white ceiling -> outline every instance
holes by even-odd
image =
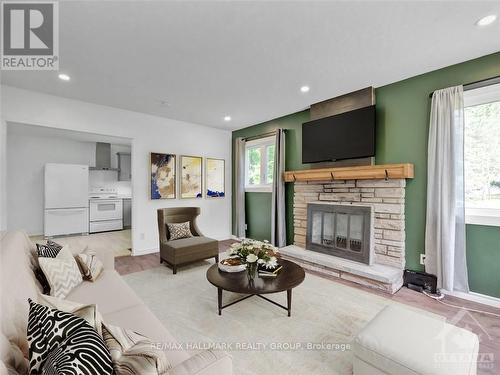
[[[62,96],[217,127],[235,129],[265,121],[309,107],[310,104],[371,85],[377,87],[439,68],[495,52],[500,50],[500,21],[481,30],[474,25],[476,20],[490,13],[500,14],[500,2],[465,1],[421,2],[416,1],[314,2],[249,2],[81,1],[60,1],[60,70],[71,75],[71,82],[58,81],[57,72],[6,71],[2,75],[2,83]],[[307,84],[312,88],[308,94],[300,94],[299,87]],[[222,120],[226,114],[233,118],[228,124]],[[167,106],[161,104],[162,100],[168,101]]]

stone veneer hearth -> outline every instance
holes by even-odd
[[[327,202],[334,202],[338,204],[351,204],[372,206],[374,214],[374,231],[375,243],[374,248],[375,256],[374,263],[390,265],[403,269],[405,264],[405,227],[404,204],[406,179],[392,179],[382,180],[346,180],[326,182],[295,182],[294,187],[294,244],[305,248],[307,225],[307,203],[320,201]]]
[[[307,267],[318,271],[322,270],[326,273],[393,293],[402,286],[402,274],[405,264],[405,193],[406,179],[364,179],[362,180],[347,180],[294,182],[294,247],[284,248],[282,252],[284,256],[296,259],[300,258]],[[348,261],[349,268],[345,267],[346,262],[339,262],[338,268],[331,264],[322,264],[326,258],[319,258],[310,251],[304,251],[303,256],[297,249],[306,249],[307,217],[307,204],[315,202],[363,206],[371,206],[374,217],[373,227],[374,233],[374,252],[373,267]],[[380,273],[390,275],[385,282],[379,277]],[[336,257],[331,256],[334,264]],[[374,276],[370,277],[372,270]]]

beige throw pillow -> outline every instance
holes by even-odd
[[[171,367],[163,351],[155,347],[153,342],[148,338],[132,331],[104,323],[103,326],[103,337],[111,355],[114,370],[116,375],[132,375],[136,374],[149,375],[165,374]]]
[[[67,312],[84,319],[96,330],[102,338],[102,323],[103,319],[101,314],[98,311],[96,305],[92,304],[87,305],[42,294],[40,294],[38,299],[38,303],[46,306],[50,308],[59,310],[65,312]]]
[[[50,258],[40,257],[39,260],[40,267],[45,275],[50,286],[50,295],[59,298],[65,298],[73,288],[79,285],[83,280],[78,266],[68,246],[64,246],[59,252],[55,258]]]
[[[79,266],[84,280],[87,280],[93,282],[98,278],[103,269],[103,264],[97,257],[95,252],[86,248],[84,251],[76,256],[77,261]]]
[[[192,237],[192,234],[190,230],[190,225],[189,220],[188,222],[180,223],[167,223],[167,225],[170,237],[170,240],[174,240],[179,239]]]

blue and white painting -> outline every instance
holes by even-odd
[[[222,159],[206,158],[206,196],[209,198],[219,198],[225,196],[225,161]]]
[[[151,173],[150,181],[151,187],[151,199],[176,199],[176,158],[174,154],[150,153]]]

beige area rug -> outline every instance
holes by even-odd
[[[87,245],[89,249],[93,249],[97,251],[101,249],[107,249],[113,251],[115,257],[131,255],[131,250],[132,245],[131,240],[131,229],[100,233],[96,233],[88,235],[84,235],[59,237],[54,237],[52,240],[62,245],[70,245],[68,246],[84,249]],[[45,242],[43,236],[34,236],[30,237],[33,242]]]
[[[196,345],[221,344],[230,346],[228,351],[233,357],[234,375],[249,374],[329,374],[352,374],[352,351],[335,350],[324,345],[349,345],[357,332],[385,306],[397,302],[313,275],[307,274],[303,283],[293,290],[292,317],[286,317],[286,311],[257,297],[253,297],[222,310],[222,316],[217,316],[217,290],[206,279],[206,270],[212,264],[206,261],[188,268],[181,268],[175,276],[171,270],[163,266],[123,276],[126,281],[180,343]],[[286,292],[269,296],[280,304],[286,304]],[[228,292],[224,292],[224,305],[240,296]],[[306,348],[308,343],[320,346],[311,351]],[[292,347],[300,342],[301,348]]]

